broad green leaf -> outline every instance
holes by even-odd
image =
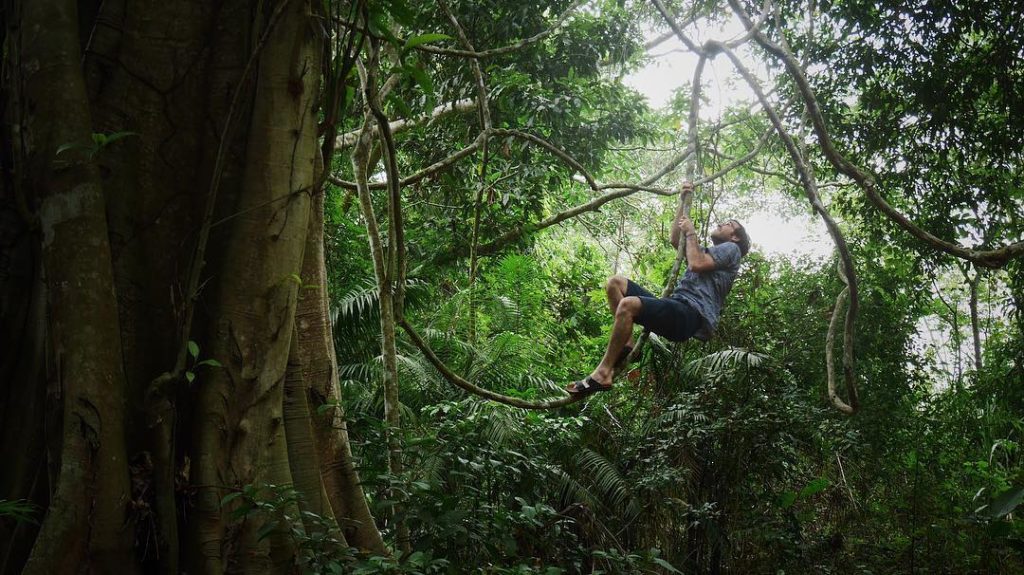
[[[197,360],[199,353],[199,347],[197,343],[193,340],[189,340],[187,345],[188,351],[193,358]]]
[[[1001,518],[1012,512],[1024,499],[1024,487],[1012,488],[1004,492],[995,498],[989,506],[989,516],[996,518]]]
[[[683,573],[677,569],[669,563],[663,559],[655,557],[653,558],[653,562],[660,566],[667,571],[671,573]]]
[[[431,43],[444,40],[448,40],[452,38],[451,36],[445,34],[435,33],[429,33],[409,38],[405,43],[403,49],[408,50],[424,44]]]
[[[185,373],[185,377],[188,382],[188,383],[192,383],[196,377],[194,372],[190,371],[186,371]]]
[[[138,136],[139,134],[134,132],[128,131],[124,131],[120,132],[116,132],[105,136],[105,140],[102,145],[108,145],[118,140],[131,136]]]

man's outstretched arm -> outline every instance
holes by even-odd
[[[670,233],[670,243],[674,248],[678,249],[679,241],[683,233],[681,229],[680,224],[683,218],[688,218],[688,214],[683,212],[683,202],[678,202],[677,211],[672,223]],[[693,192],[693,183],[686,181],[680,185],[680,195],[684,196]]]

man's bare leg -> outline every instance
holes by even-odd
[[[606,284],[606,296],[611,313],[615,316],[620,303],[626,296],[626,292],[628,288],[627,278],[621,275],[616,275],[609,278]],[[635,346],[635,342],[632,332],[630,328],[628,339],[625,344],[631,347]]]
[[[631,341],[634,321],[642,306],[641,302],[638,297],[630,296],[621,298],[615,311],[615,317],[609,342],[606,351],[600,363],[589,376],[602,384],[610,386],[614,370],[614,366],[624,346]]]

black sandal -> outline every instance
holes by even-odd
[[[586,396],[597,392],[608,391],[614,387],[610,384],[604,384],[589,376],[581,380],[573,383],[567,388],[567,392],[574,395]]]

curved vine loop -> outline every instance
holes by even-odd
[[[842,299],[848,299],[844,333],[844,374],[851,401],[849,409],[839,408],[845,413],[853,413],[857,407],[855,399],[857,395],[854,368],[853,335],[855,322],[859,308],[859,295],[856,272],[850,250],[840,229],[823,204],[817,190],[817,183],[803,155],[792,137],[786,130],[778,114],[755,78],[733,51],[723,44],[716,43],[716,49],[728,57],[736,69],[754,92],[776,130],[792,160],[797,171],[806,196],[812,208],[824,222],[839,254],[841,270],[841,278],[846,285]],[[826,353],[826,364],[829,358]]]
[[[859,407],[859,398],[853,368],[852,346],[844,345],[843,363],[844,367],[844,378],[849,402],[845,401],[839,396],[835,379],[834,345],[835,335],[843,307],[846,303],[850,292],[849,281],[841,264],[838,267],[838,275],[844,284],[844,288],[837,297],[831,318],[826,339],[826,360],[828,397],[833,406],[843,413],[849,415],[855,414]],[[848,334],[852,337],[852,333]]]
[[[552,409],[569,405],[583,399],[580,395],[565,394],[560,398],[552,400],[535,402],[497,393],[478,386],[458,375],[442,361],[405,318],[401,318],[399,323],[413,343],[446,380],[469,393],[500,403],[514,407],[537,410],[544,409]]]

